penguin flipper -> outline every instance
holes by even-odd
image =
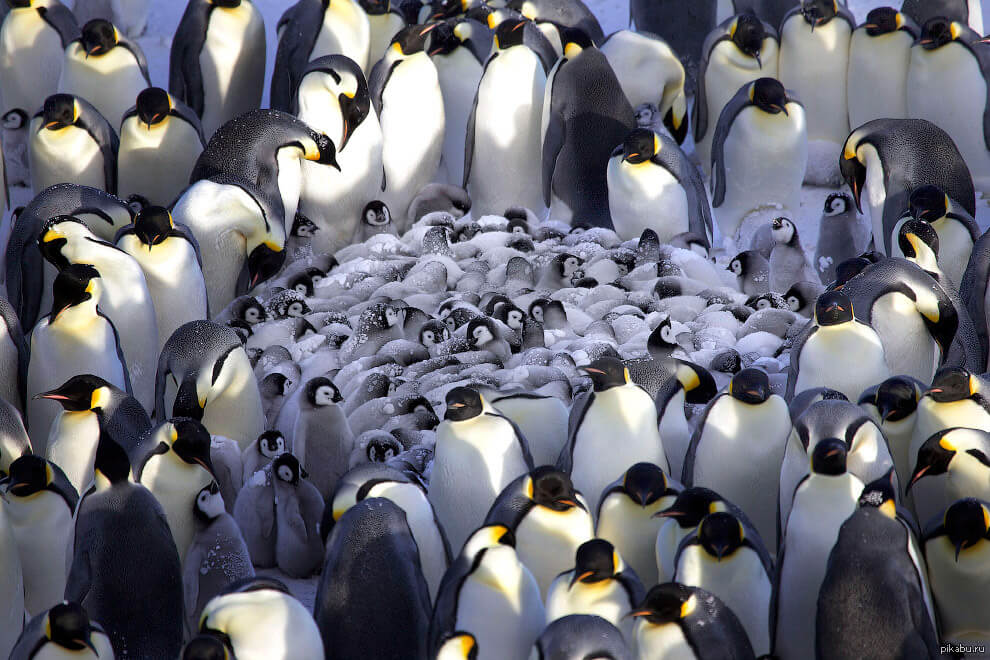
[[[83,605],[92,585],[92,570],[89,552],[85,550],[77,550],[73,558],[67,579],[64,594],[65,600]]]
[[[65,6],[59,3],[37,8],[38,13],[45,22],[58,32],[61,40],[63,49],[67,47],[70,43],[80,37],[80,30],[73,13]]]
[[[684,488],[689,488],[693,486],[693,475],[696,452],[703,434],[708,415],[715,404],[723,395],[717,395],[706,405],[697,423],[693,432],[687,448],[683,463],[682,472],[679,478]]]
[[[959,291],[964,300],[965,306],[971,318],[984,355],[988,353],[989,346],[985,298],[988,280],[990,276],[990,231],[981,237],[974,245],[969,262],[960,283]]]
[[[202,116],[204,108],[204,92],[199,57],[205,43],[212,3],[190,2],[182,16],[173,39],[170,51],[168,93],[187,104],[198,117]]]
[[[543,156],[542,172],[543,178],[543,192],[545,205],[550,206],[552,195],[552,183],[556,161],[564,145],[566,128],[563,118],[551,108],[546,133],[544,139],[542,152]]]
[[[104,318],[113,330],[117,356],[122,368],[125,387],[122,389],[129,395],[133,396],[133,391],[127,364],[121,346],[119,333],[111,320],[98,310],[98,315]]]
[[[519,426],[511,419],[501,414],[495,413],[486,413],[486,414],[503,419],[511,426],[514,432],[517,443],[519,446],[525,462],[529,470],[535,468],[528,441]]]
[[[779,592],[782,569],[784,562],[786,545],[781,543],[778,547],[774,568],[769,609],[769,627],[770,657],[775,657],[777,618],[777,609],[780,596]]]
[[[570,476],[573,468],[573,451],[577,433],[594,399],[594,393],[590,392],[579,396],[573,403],[568,420],[568,438],[558,457],[555,467]]]
[[[369,94],[376,112],[380,118],[383,108],[383,94],[385,87],[395,68],[399,63],[398,61],[389,64],[383,59],[377,62],[373,67],[368,79]]]
[[[87,101],[79,97],[75,97],[80,113],[76,123],[90,135],[99,148],[103,160],[104,182],[104,189],[107,193],[115,195],[117,190],[117,154],[119,150],[119,137],[107,119],[100,114],[98,110]]]
[[[126,48],[133,55],[148,86],[152,86],[146,56],[139,46],[135,43],[122,37],[119,40],[119,46]]]
[[[726,187],[724,157],[724,144],[729,134],[733,122],[740,112],[746,107],[752,104],[749,98],[749,90],[753,84],[748,84],[741,87],[723,109],[717,121],[711,145],[711,170],[712,206],[718,209],[724,202]]]
[[[720,42],[730,38],[727,31],[728,20],[711,32],[705,40],[702,49],[702,55],[699,65],[696,95],[693,111],[692,123],[694,130],[694,138],[696,142],[701,141],[708,129],[708,116],[705,78],[712,49]]]
[[[468,188],[471,168],[473,161],[476,115],[478,100],[478,91],[476,91],[467,124],[467,128],[465,138],[465,150],[463,170],[462,188],[466,191]],[[498,56],[498,52],[492,55],[489,62]]]
[[[182,558],[184,567],[182,579],[185,610],[187,617],[196,614],[198,597],[199,597],[199,569],[202,564],[203,554],[196,543],[196,538],[190,547],[186,557]]]

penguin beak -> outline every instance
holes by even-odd
[[[653,518],[676,518],[684,515],[684,513],[676,510],[668,510],[661,511],[656,513],[651,516]]]
[[[575,574],[572,578],[569,587],[569,588],[573,588],[576,583],[594,575],[594,571],[587,571],[579,575]]]
[[[590,367],[581,367],[581,370],[589,374],[594,374],[605,375],[605,372],[596,368]]]
[[[915,472],[905,490],[905,493],[909,492],[915,483],[921,479],[927,472],[931,466],[924,466]]]
[[[966,547],[966,540],[961,540],[955,547],[955,561],[958,562],[958,558],[960,551]]]
[[[759,68],[762,69],[762,61],[761,56],[759,51],[758,51],[753,54],[754,59],[757,61],[758,65]]]
[[[46,392],[35,395],[32,399],[46,399],[60,401],[68,401],[69,397],[62,395],[53,393],[55,392],[53,391],[49,392]]]
[[[771,108],[783,113],[787,116],[789,116],[789,113],[785,106],[780,105],[776,104],[771,104],[770,106]]]
[[[714,547],[716,553],[717,561],[720,562],[722,558],[728,549],[728,545],[719,545]]]

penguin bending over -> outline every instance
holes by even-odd
[[[90,651],[94,660],[112,660],[114,656],[110,641],[103,627],[97,622],[89,617],[85,609],[77,603],[63,601],[50,609],[35,616],[27,623],[9,657],[10,660],[30,660],[48,657],[87,657],[86,650]]]
[[[903,0],[902,12],[913,19],[918,25],[922,25],[932,18],[937,17],[944,17],[949,20],[966,24],[974,31],[979,34],[984,34],[982,5],[975,0]]]

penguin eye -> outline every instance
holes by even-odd
[[[283,480],[288,482],[292,481],[292,472],[290,468],[286,466],[279,467],[278,474],[279,478]]]
[[[792,296],[787,299],[788,304],[792,311],[797,311],[800,307],[799,301],[796,297]]]
[[[769,301],[765,300],[761,300],[757,302],[757,309],[760,310],[767,309],[770,305]]]
[[[308,292],[305,285],[300,283],[295,285],[294,290],[304,295]]]
[[[395,455],[394,449],[390,448],[385,450],[385,458],[386,460],[394,457]]]
[[[255,322],[259,320],[259,314],[256,308],[251,308],[246,310],[244,314],[244,319],[249,322]]]

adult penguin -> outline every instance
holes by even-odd
[[[207,138],[226,122],[261,105],[265,77],[266,39],[262,14],[250,0],[189,0],[175,32],[170,51],[168,92],[184,103],[201,119],[204,133]]]
[[[301,161],[308,160],[336,167],[336,147],[328,137],[318,134],[301,121],[287,114],[271,110],[254,110],[230,121],[215,133],[199,158],[190,177],[190,185],[171,209],[175,221],[188,227],[200,244],[210,309],[221,310],[237,295],[274,274],[283,264],[286,225],[295,215],[303,185]],[[246,263],[249,281],[245,284],[238,282]]]
[[[521,14],[527,19],[541,26],[548,24],[556,27],[558,31],[569,28],[579,30],[585,34],[596,44],[601,43],[605,37],[604,33],[596,17],[582,0],[508,0],[506,7]]]
[[[124,112],[120,125],[120,141],[117,158],[118,168],[118,193],[124,200],[138,194],[153,205],[169,205],[179,196],[188,184],[190,174],[206,143],[199,118],[187,105],[161,88],[149,87],[138,94],[134,105]]]
[[[367,14],[355,0],[300,0],[282,14],[277,25],[278,44],[271,84],[271,108],[288,112],[303,72],[309,62],[326,55],[341,54],[356,62],[366,72],[374,62],[369,62],[370,28]]]
[[[382,130],[376,112],[372,110],[369,90],[363,71],[354,61],[343,55],[329,55],[310,62],[302,74],[294,103],[297,116],[315,130],[328,136],[338,148],[337,155],[339,171],[314,163],[303,163],[304,184],[298,212],[316,226],[311,242],[315,252],[333,252],[351,243],[360,227],[362,208],[379,193],[379,182],[382,170]]]
[[[493,51],[485,63],[467,125],[463,163],[463,185],[472,198],[472,209],[476,217],[502,213],[515,203],[541,216],[545,207],[540,187],[541,149],[540,136],[548,71],[556,60],[550,44],[534,24],[524,19],[511,18],[501,22],[495,30]],[[579,52],[581,45],[568,45],[568,53]]]
[[[77,603],[64,601],[36,615],[27,622],[10,655],[10,660],[29,660],[60,656],[93,658],[97,660],[112,660],[114,656],[111,643],[103,627],[97,622],[89,617],[85,609]]]
[[[164,512],[155,498],[146,488],[130,481],[130,464],[123,449],[105,436],[98,445],[95,464],[96,484],[80,501],[76,515],[74,551],[65,592],[65,599],[81,604],[91,616],[103,625],[114,647],[115,657],[170,658],[178,656],[183,636],[183,601],[181,564]]]
[[[965,304],[966,309],[973,323],[984,356],[990,353],[990,340],[988,340],[988,328],[990,328],[990,307],[987,303],[988,282],[990,284],[990,231],[982,235],[975,243],[967,266],[960,284],[959,292]],[[977,371],[983,371],[987,367],[981,366]]]
[[[990,450],[990,433],[978,429],[964,428],[951,428],[933,434],[917,449],[913,472],[905,490],[911,490],[916,485],[914,503],[919,519],[930,520],[957,499],[970,496],[985,499],[990,497],[990,459],[986,458]],[[928,485],[923,491],[921,485]]]
[[[943,17],[951,21],[967,24],[971,29],[980,34],[984,33],[982,5],[976,0],[903,0],[902,12],[913,19],[918,25],[922,25],[932,18]]]
[[[134,38],[140,37],[145,33],[149,11],[150,0],[76,0],[73,6],[73,12],[81,25],[95,18],[100,18],[111,20],[125,34]]]
[[[883,118],[903,118],[908,116],[907,99],[907,79],[911,56],[911,48],[920,31],[919,26],[908,16],[892,7],[877,7],[868,13],[865,21],[853,32],[850,44],[847,90],[847,101],[850,127],[857,127],[871,120]]]
[[[903,487],[907,485],[911,478],[913,463],[916,457],[910,455],[910,447],[916,422],[919,400],[928,387],[915,379],[905,376],[895,376],[863,392],[858,403],[880,428],[888,442],[890,453],[893,460],[899,484]]]
[[[635,24],[637,32],[657,35],[670,45],[679,58],[685,70],[688,87],[693,87],[699,78],[699,65],[702,59],[702,48],[706,37],[718,24],[718,0],[707,0],[686,4],[673,0],[632,0],[629,7],[629,24]]]
[[[368,65],[372,66],[385,52],[394,36],[407,24],[401,9],[399,0],[393,3],[389,0],[359,0],[361,6],[367,15],[370,29],[369,40],[369,52]]]
[[[108,20],[96,18],[83,25],[80,37],[69,44],[65,50],[65,60],[59,85],[60,92],[67,93],[90,101],[115,130],[118,126],[123,116],[141,90],[151,85],[146,58],[140,46],[121,35],[115,26]]]
[[[94,107],[81,97],[60,93],[46,98],[41,110],[34,116],[30,126],[29,159],[31,166],[31,185],[35,195],[55,184],[67,182],[99,188],[111,194],[117,194],[117,154],[119,139],[113,127]]]
[[[839,165],[842,176],[851,189],[858,210],[862,213],[862,199],[865,192],[870,211],[875,250],[891,255],[890,237],[897,220],[908,205],[909,194],[921,185],[937,185],[971,215],[975,217],[975,193],[969,169],[951,137],[943,129],[923,119],[884,119],[871,121],[853,130],[845,141]]]
[[[358,503],[347,511],[335,525],[328,540],[322,575],[315,598],[314,615],[323,638],[327,656],[347,660],[366,658],[425,658],[431,609],[429,590],[420,568],[420,556],[402,509],[391,501],[381,498],[372,498]],[[345,619],[354,622],[350,625],[339,625]]]
[[[619,629],[600,616],[585,614],[571,614],[549,623],[535,643],[531,657],[540,660],[571,660],[598,656],[612,660],[633,660],[634,656],[630,649],[631,641],[626,639]],[[437,659],[445,660],[445,656]]]

